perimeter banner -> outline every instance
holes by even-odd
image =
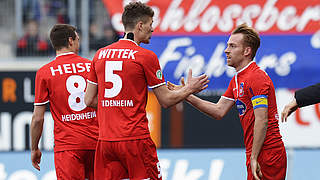
[[[231,78],[235,73],[233,68],[227,67],[224,51],[229,34],[236,26],[245,22],[257,30],[261,36],[261,46],[257,53],[255,60],[259,65],[263,69],[269,74],[274,83],[276,88],[288,88],[292,89],[301,88],[311,84],[319,82],[320,38],[320,0],[293,0],[289,1],[283,0],[259,0],[255,1],[249,0],[235,2],[231,0],[218,1],[210,0],[145,0],[141,2],[145,2],[153,8],[155,13],[154,20],[154,31],[153,36],[149,45],[142,46],[153,51],[157,54],[164,74],[167,80],[177,83],[182,76],[186,76],[189,68],[193,69],[194,75],[205,73],[210,77],[211,82],[208,89],[213,90],[226,88]],[[126,0],[115,3],[111,0],[103,0],[105,6],[110,14],[112,23],[117,31],[123,32],[123,28],[121,22],[121,15],[124,6],[132,1]]]
[[[160,163],[162,178],[164,180],[244,180],[247,176],[245,162],[245,149],[223,149],[162,149],[158,150],[158,155]],[[30,151],[25,151],[21,152],[4,152],[0,153],[0,180],[57,180],[54,165],[54,155],[52,151],[48,152],[43,150],[40,166],[42,171],[38,171],[32,166],[30,158]],[[318,173],[320,157],[320,150],[318,149],[295,150],[287,149],[288,161],[287,180],[315,180],[319,179]]]

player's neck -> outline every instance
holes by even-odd
[[[56,56],[67,53],[72,53],[70,52],[77,54],[77,53],[72,50],[68,48],[63,48],[61,49],[56,51]]]
[[[236,69],[236,72],[238,72],[242,70],[252,62],[253,61],[249,59],[245,59],[247,60],[242,61],[240,65],[234,69]]]
[[[133,32],[125,32],[124,39],[128,39],[133,41],[137,43],[139,46],[140,44],[140,42],[134,34]]]
[[[248,64],[252,64],[250,63],[254,61],[251,60],[249,61],[244,61],[241,65],[236,68],[235,68],[237,73],[239,73],[239,71],[241,71],[247,67],[250,65]]]

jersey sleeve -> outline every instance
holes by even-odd
[[[251,80],[248,89],[251,92],[249,92],[252,96],[251,100],[254,109],[262,107],[268,108],[268,94],[270,89],[271,81],[267,74],[258,74],[258,75],[254,77],[255,78]]]
[[[90,70],[88,74],[87,79],[88,83],[90,83],[96,85],[98,84],[96,71],[95,67],[96,57],[98,53],[97,52],[92,62],[91,63]]]
[[[45,75],[41,69],[36,73],[35,88],[35,100],[34,105],[43,105],[48,103],[49,101],[49,92],[47,83]]]
[[[145,74],[149,88],[155,88],[165,84],[165,82],[159,63],[159,61],[156,55],[152,52],[146,56],[142,62],[142,64]],[[147,53],[149,53],[148,50]]]
[[[234,95],[233,94],[233,90],[232,81],[234,81],[234,77],[230,82],[228,87],[226,91],[222,96],[222,98],[229,99],[227,100],[235,101]]]
[[[295,98],[299,107],[302,107],[318,103],[320,102],[320,83],[313,85],[296,91],[295,94]]]

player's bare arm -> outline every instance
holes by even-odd
[[[298,107],[298,105],[295,98],[290,102],[290,103],[286,105],[281,114],[281,118],[282,122],[286,122],[287,121],[287,117],[291,115]]]
[[[90,107],[97,108],[97,104],[98,102],[97,97],[98,89],[97,85],[90,83],[89,84],[88,82],[87,87],[85,94],[84,100],[86,105]]]
[[[227,113],[232,107],[234,105],[234,101],[223,98],[220,98],[218,102],[217,103],[213,103],[209,101],[204,100],[196,96],[192,95],[191,95],[186,98],[186,99],[188,103],[189,103],[203,113],[217,120],[221,120]]]
[[[196,93],[201,91],[208,87],[208,76],[203,74],[203,75],[196,77],[192,77],[192,71],[190,70],[188,75],[187,84],[181,88],[174,91],[169,90],[167,86],[162,86],[152,89],[155,94],[159,102],[162,107],[167,108],[171,106],[176,104],[184,99],[188,96],[193,93]]]
[[[40,166],[39,166],[41,159],[41,152],[38,147],[39,141],[42,134],[44,119],[44,114],[46,109],[46,105],[35,105],[34,108],[34,110],[32,118],[31,127],[30,126],[31,132],[30,131],[31,137],[31,160],[32,164],[36,169],[40,171]]]
[[[261,180],[259,179],[263,176],[262,175],[260,168],[260,165],[259,165],[257,160],[263,144],[265,139],[266,134],[268,125],[268,109],[265,107],[262,107],[254,109],[255,121],[254,125],[253,140],[252,150],[251,159],[251,167],[253,175],[254,176],[256,180]]]

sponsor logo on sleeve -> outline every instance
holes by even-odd
[[[161,70],[157,70],[156,75],[158,79],[162,80],[162,71]]]

